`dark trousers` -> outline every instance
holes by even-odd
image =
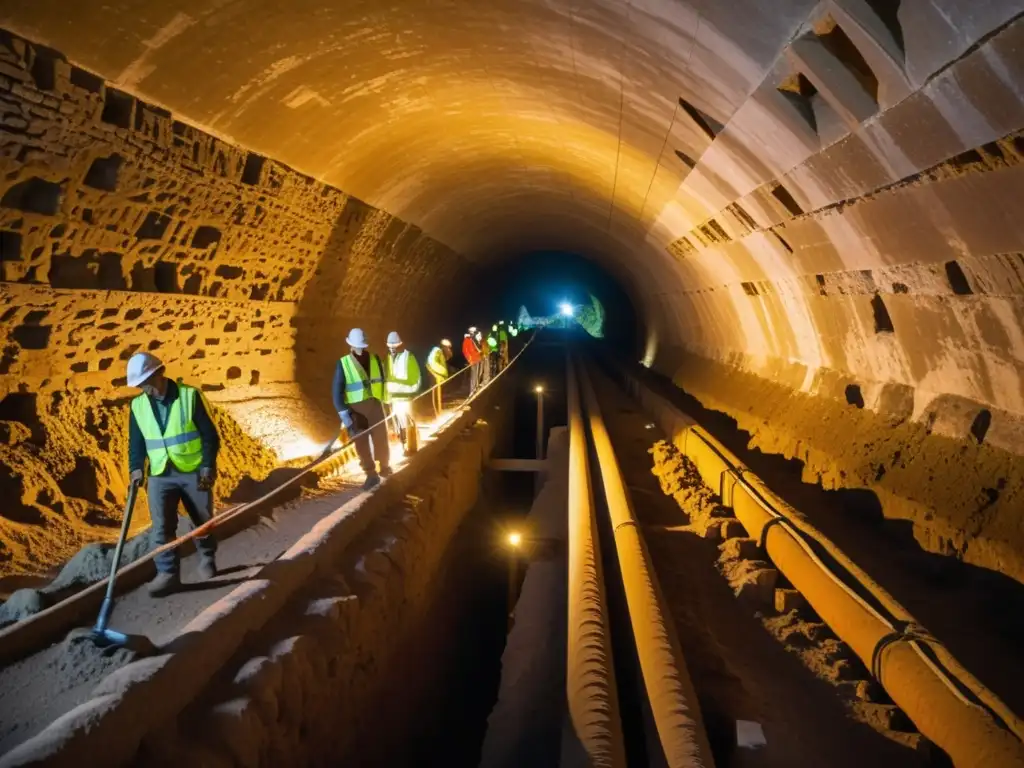
[[[182,473],[170,466],[164,475],[149,478],[147,489],[155,548],[176,539],[177,533],[179,503],[183,505],[194,526],[198,527],[211,519],[213,512],[213,494],[211,490],[200,490],[198,482],[198,472]],[[162,573],[178,573],[180,556],[177,548],[158,555],[155,560],[157,570]],[[194,539],[197,549],[202,558],[213,559],[217,548],[216,541],[211,534]]]
[[[379,462],[381,471],[389,468],[390,454],[387,426],[383,422],[385,416],[382,404],[379,400],[371,399],[349,406],[353,412],[355,426],[360,431],[355,440],[355,446],[363,471],[368,475],[377,473],[375,461]]]

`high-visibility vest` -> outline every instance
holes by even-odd
[[[359,403],[371,398],[384,400],[384,379],[382,373],[380,360],[376,355],[370,354],[370,368],[369,375],[360,362],[351,353],[340,359],[345,377],[345,403],[350,405]]]
[[[388,355],[386,369],[386,392],[389,400],[408,400],[420,389],[421,381],[421,375],[418,363],[415,357],[406,349],[394,356]]]
[[[168,414],[166,426],[162,432],[149,396],[142,394],[132,400],[131,411],[145,440],[151,476],[161,475],[165,471],[168,459],[181,472],[194,472],[201,466],[203,459],[201,436],[193,420],[196,400],[200,395],[195,388],[177,383],[178,397],[172,404]]]
[[[497,351],[498,344],[497,340],[494,335],[489,335],[486,340],[489,347],[489,353],[492,354]]]
[[[440,379],[444,379],[448,378],[447,359],[441,347],[435,346],[431,351],[427,359],[427,367],[434,376]]]

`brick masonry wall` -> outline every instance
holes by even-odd
[[[274,161],[229,144],[115,88],[54,52],[0,31],[0,465],[0,575],[43,570],[73,553],[84,541],[112,536],[124,490],[127,403],[133,392],[125,387],[124,366],[133,352],[146,349],[161,357],[171,374],[201,386],[215,407],[225,445],[218,490],[226,498],[244,477],[264,478],[277,461],[309,451],[337,428],[328,386],[348,328],[359,324],[381,345],[388,330],[400,330],[415,349],[446,330],[438,300],[466,267],[463,259],[401,220]]]

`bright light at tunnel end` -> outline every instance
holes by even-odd
[[[569,301],[564,301],[559,304],[559,310],[561,315],[565,317],[573,317],[575,312],[573,305]]]

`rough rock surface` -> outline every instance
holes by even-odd
[[[223,439],[217,495],[226,499],[243,480],[263,480],[279,460],[309,453],[336,427],[328,386],[346,327],[360,323],[379,342],[387,331],[381,295],[403,305],[411,343],[423,343],[441,319],[425,302],[413,278],[420,273],[448,279],[463,262],[419,230],[340,191],[206,133],[109,85],[55,53],[3,32],[0,36],[0,494],[0,576],[44,572],[72,556],[86,542],[114,538],[125,492],[128,389],[124,377],[125,362],[136,350],[150,350],[165,362],[171,375],[203,387]],[[134,530],[143,530],[148,523],[144,494],[136,510]]]

